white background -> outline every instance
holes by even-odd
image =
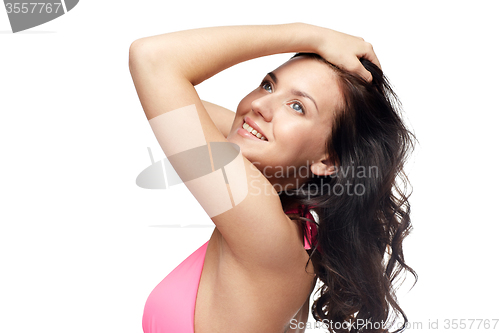
[[[402,101],[408,121],[420,142],[408,168],[414,191],[411,197],[414,229],[405,246],[406,261],[419,273],[419,281],[410,292],[411,278],[400,288],[399,299],[411,323],[422,322],[422,328],[410,331],[428,331],[429,321],[437,321],[441,332],[447,319],[500,319],[498,303],[499,202],[498,157],[499,26],[497,1],[460,2],[456,1],[289,1],[90,1],[86,0],[60,18],[24,32],[12,34],[6,12],[0,7],[0,200],[0,332],[142,332],[141,321],[144,303],[151,290],[179,263],[208,239],[214,227],[182,185],[166,190],[144,190],[135,185],[135,177],[151,163],[146,147],[151,147],[156,160],[164,158],[142,110],[128,70],[128,48],[134,39],[179,30],[217,25],[274,24],[299,21],[327,27],[361,37],[372,43],[385,71]],[[234,110],[240,99],[257,86],[264,75],[289,58],[288,54],[246,62],[215,76],[198,87],[200,97]],[[207,227],[189,228],[188,224],[203,224]],[[185,227],[166,227],[178,223]]]

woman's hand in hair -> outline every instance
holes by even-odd
[[[320,29],[315,48],[317,49],[317,53],[323,57],[326,60],[340,68],[349,72],[359,75],[369,82],[372,80],[372,76],[370,72],[366,70],[359,60],[361,58],[367,59],[380,68],[381,66],[371,44],[367,42],[365,42],[363,38],[350,35],[329,29],[318,27],[314,27]]]

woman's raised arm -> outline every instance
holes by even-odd
[[[158,68],[168,68],[188,79],[190,83],[194,86],[219,72],[240,62],[272,54],[294,52],[307,52],[318,53],[331,63],[371,80],[371,74],[366,70],[357,59],[364,57],[376,64],[380,65],[371,45],[360,38],[352,36],[329,29],[302,23],[259,26],[236,26],[204,28],[170,33],[138,39],[132,43],[130,50],[131,54],[141,50],[146,52]]]
[[[129,68],[140,100],[146,115],[164,152],[181,178],[214,222],[234,254],[243,258],[247,262],[255,262],[279,269],[276,263],[286,264],[290,262],[292,253],[303,257],[303,249],[298,241],[294,225],[283,212],[279,198],[269,182],[251,162],[240,156],[240,162],[234,162],[230,167],[218,168],[212,153],[217,149],[230,146],[224,135],[217,128],[195,90],[194,86],[228,67],[247,60],[276,53],[299,52],[309,52],[318,53],[334,64],[363,74],[364,68],[357,58],[363,57],[376,60],[370,45],[358,38],[307,24],[294,23],[281,25],[217,27],[177,32],[139,39],[133,42],[130,48]],[[210,157],[203,170],[196,166],[205,155]],[[297,244],[297,252],[290,251],[290,244]],[[181,155],[188,151],[194,155]],[[198,158],[199,162],[193,162],[193,157]],[[213,143],[228,143],[221,146]],[[208,177],[199,177],[202,173]]]

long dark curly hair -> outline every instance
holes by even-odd
[[[316,276],[322,283],[316,294],[311,310],[315,320],[328,323],[329,332],[387,332],[396,319],[402,317],[405,325],[395,328],[395,332],[401,332],[409,321],[398,303],[395,294],[397,277],[402,273],[410,272],[417,279],[415,271],[405,263],[402,245],[403,240],[411,231],[408,180],[402,168],[414,146],[415,138],[402,121],[401,106],[397,97],[381,69],[363,58],[360,63],[372,74],[373,79],[371,83],[336,67],[316,54],[300,53],[294,56],[310,57],[326,63],[336,72],[343,99],[342,107],[335,113],[333,128],[326,147],[336,172],[331,176],[315,176],[294,192],[280,192],[281,201],[285,211],[298,205],[308,208],[318,216],[317,241],[309,253],[309,259],[313,264]],[[298,218],[298,222],[306,229],[305,218]]]

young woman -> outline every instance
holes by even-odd
[[[392,282],[403,269],[412,270],[405,264],[401,244],[410,229],[409,208],[405,194],[396,186],[396,178],[402,175],[402,165],[413,142],[396,109],[397,100],[382,74],[371,45],[359,38],[312,25],[297,23],[284,25],[219,27],[177,32],[135,40],[130,47],[130,69],[142,106],[160,144],[169,160],[216,226],[210,240],[183,262],[158,285],[148,298],[143,317],[143,332],[203,333],[208,332],[303,332],[309,311],[309,298],[318,278],[323,284],[312,307],[314,318],[331,331],[342,332],[362,330],[385,332],[390,311],[406,317],[396,301]],[[297,51],[296,56],[264,77],[263,83],[243,99],[234,113],[199,99],[194,87],[219,72],[240,62],[267,55]],[[224,167],[219,166],[215,152],[222,152],[233,161]],[[204,159],[209,167],[209,172],[202,172],[194,166]],[[238,147],[233,153],[219,147],[230,147]],[[316,222],[310,212],[316,213]]]

